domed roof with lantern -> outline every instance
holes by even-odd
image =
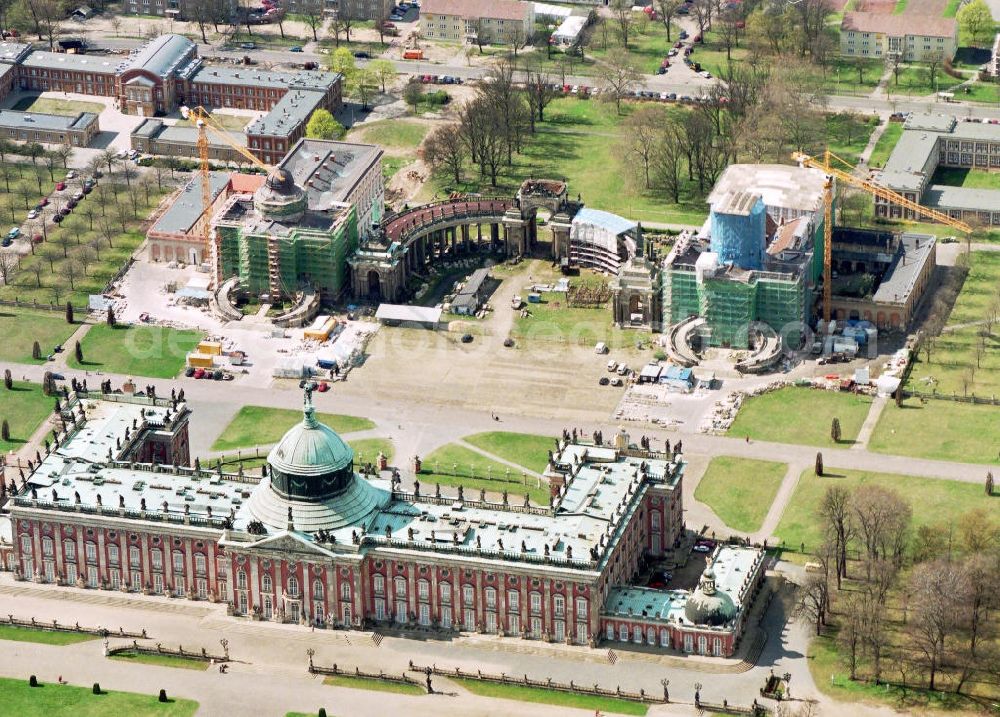
[[[702,574],[698,587],[687,600],[685,607],[685,618],[693,624],[716,626],[726,624],[736,616],[737,611],[732,599],[726,592],[717,591],[716,586],[715,574],[710,565]]]

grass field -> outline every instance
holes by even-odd
[[[789,550],[799,550],[801,544],[805,543],[806,553],[815,550],[822,541],[822,524],[815,514],[827,486],[836,485],[850,490],[864,483],[874,484],[898,490],[913,508],[913,533],[919,525],[955,523],[965,513],[974,508],[1000,505],[998,499],[985,497],[982,484],[852,470],[832,469],[825,477],[817,477],[811,468],[803,472],[775,532]]]
[[[212,450],[221,451],[269,445],[277,442],[291,428],[302,420],[302,411],[295,409],[284,409],[250,405],[242,407],[213,444]],[[349,433],[374,428],[375,424],[368,419],[338,414],[316,413],[317,419],[339,433]]]
[[[207,661],[198,660],[172,655],[155,655],[132,652],[113,654],[110,659],[128,662],[200,671],[206,671],[209,665]]]
[[[515,155],[513,166],[502,170],[496,187],[491,186],[488,178],[480,179],[478,170],[470,165],[465,168],[461,182],[457,184],[446,173],[437,173],[424,188],[421,201],[454,191],[479,192],[489,195],[512,195],[523,181],[530,177],[571,177],[570,192],[580,195],[587,205],[639,221],[666,222],[700,225],[708,212],[694,182],[685,181],[680,204],[670,204],[661,194],[633,189],[633,164],[624,157],[620,146],[623,140],[622,118],[635,107],[629,103],[622,104],[623,116],[617,116],[614,103],[579,99],[570,97],[555,99],[545,110],[545,121],[538,124],[536,133],[527,137],[523,153]],[[672,108],[676,112],[688,112],[680,108]]]
[[[77,362],[72,347],[68,347],[69,354],[69,365],[74,368],[99,369],[107,373],[115,373],[154,378],[171,378],[177,376],[184,366],[186,354],[195,348],[201,339],[201,333],[196,331],[180,330],[156,326],[109,326],[102,322],[91,327],[81,342],[84,359],[82,363]]]
[[[704,42],[696,44],[694,50],[690,56],[691,60],[700,64],[703,71],[708,71],[714,76],[718,77],[727,69],[730,63],[730,59],[727,54],[719,32],[709,30],[704,35]],[[749,57],[749,50],[744,46],[731,48],[731,61],[735,66],[747,61]],[[741,45],[745,45],[744,38],[741,32],[740,41]],[[678,61],[684,61],[678,57]]]
[[[788,387],[745,400],[728,433],[732,436],[741,437],[747,435],[754,440],[822,446],[848,446],[853,443],[867,415],[872,399],[855,394],[796,387]],[[834,417],[840,419],[842,440],[837,445],[831,438],[831,424]]]
[[[858,164],[861,153],[865,148],[872,133],[877,125],[878,119],[848,112],[825,115],[824,147],[853,165]]]
[[[827,70],[824,81],[824,86],[827,91],[836,94],[867,94],[876,88],[884,68],[884,63],[877,60],[864,61],[837,57],[831,62]]]
[[[13,225],[24,225],[23,234],[29,234],[28,227],[34,226],[26,220],[27,212],[36,205],[43,196],[47,196],[54,188],[55,183],[64,179],[66,172],[57,162],[50,166],[46,160],[40,160],[36,166],[28,162],[14,162],[8,156],[0,166],[0,208],[0,221],[9,222]]]
[[[192,700],[174,699],[166,703],[159,703],[156,695],[146,695],[128,692],[105,691],[100,695],[94,695],[91,688],[47,683],[35,688],[29,687],[27,679],[19,680],[0,678],[0,695],[4,713],[21,717],[105,717],[126,715],[130,717],[190,717],[198,709],[198,703]]]
[[[977,362],[977,348],[983,326],[977,322],[982,321],[1000,286],[1000,252],[977,251],[972,253],[969,273],[948,319],[946,330],[934,340],[929,364],[925,351],[919,352],[910,374],[908,387],[920,391],[962,395],[966,392],[982,396],[1000,395],[1000,341],[998,337],[998,326],[993,327],[991,336],[985,338],[984,352]],[[970,378],[969,385],[965,387],[965,381]]]
[[[101,103],[38,96],[34,97],[25,97],[19,100],[13,107],[14,111],[31,112],[41,114],[49,114],[69,116],[75,116],[82,112],[88,112],[99,114],[105,110],[106,106]]]
[[[956,81],[939,70],[936,75],[934,84],[932,83],[929,71],[925,66],[917,65],[902,66],[898,74],[891,77],[886,87],[886,91],[889,96],[900,94],[905,95],[927,95],[942,91],[954,84]]]
[[[631,345],[635,340],[632,332],[615,327],[612,322],[610,310],[606,305],[595,308],[570,307],[566,305],[566,293],[542,293],[540,303],[528,304],[528,317],[515,316],[511,333],[513,337],[524,340],[580,344],[594,344],[601,340],[612,348],[621,348]]]
[[[391,440],[384,438],[370,438],[368,439],[360,439],[348,442],[355,452],[355,464],[363,462],[375,462],[379,452],[381,452],[385,454],[391,466],[395,455],[395,449]]]
[[[0,336],[4,337],[0,345],[0,360],[21,363],[41,364],[57,345],[63,344],[74,331],[77,326],[66,324],[64,313],[5,307],[0,310]],[[32,347],[36,340],[40,345],[42,358],[37,360],[32,359]]]
[[[328,676],[323,680],[323,684],[330,686],[386,692],[408,695],[426,695],[425,689],[418,685],[406,683],[398,683],[345,675]]]
[[[636,23],[633,30],[629,35],[628,55],[640,70],[642,74],[654,74],[674,43],[667,43],[665,28],[661,22],[657,21],[642,25]],[[622,49],[620,40],[614,31],[614,20],[607,18],[609,25],[607,48],[604,47],[600,28],[594,30],[590,45],[585,50],[586,55],[600,62],[604,60],[610,51]],[[671,37],[673,41],[677,40],[679,28],[674,24]]]
[[[465,496],[466,500],[477,499],[480,488],[499,495],[504,489],[508,491],[511,503],[520,504],[526,491],[534,504],[549,505],[549,489],[546,482],[528,476],[524,483],[519,471],[504,464],[493,461],[477,452],[457,444],[446,444],[422,458],[422,470],[419,476],[423,492],[433,492],[435,482],[448,487],[463,486],[466,490]],[[409,490],[413,487],[406,484],[405,489]]]
[[[8,390],[0,384],[0,421],[7,420],[10,432],[10,441],[5,441],[0,438],[0,449],[4,452],[18,448],[29,439],[53,410],[55,399],[43,396],[40,384],[15,381],[12,390]]]
[[[890,122],[876,143],[868,163],[870,167],[883,167],[901,137],[903,130],[903,123],[899,122]]]
[[[871,451],[915,457],[973,463],[997,464],[1000,447],[1000,407],[975,405],[942,400],[929,400],[925,405],[913,398],[905,400],[902,409],[892,404],[885,406],[868,446]]]
[[[250,116],[228,114],[221,112],[213,112],[211,116],[212,121],[226,130],[234,132],[243,132],[252,119]],[[181,127],[197,127],[197,121],[190,119],[181,119],[176,122],[176,126]]]
[[[456,678],[448,678],[464,689],[476,695],[486,697],[555,705],[585,710],[592,712],[610,713],[641,716],[647,714],[649,705],[615,698],[574,694],[539,688],[490,683],[472,679]]]
[[[976,169],[944,168],[937,168],[931,180],[931,184],[941,184],[951,186],[980,189],[1000,189],[1000,173]]]
[[[421,143],[428,132],[430,126],[425,122],[402,119],[397,119],[359,125],[350,132],[350,139],[379,145],[385,149],[415,149]]]
[[[83,633],[52,631],[9,625],[0,625],[0,640],[17,641],[59,646],[68,645],[98,639],[99,636]]]
[[[479,448],[499,457],[525,467],[537,473],[541,473],[545,470],[548,460],[548,452],[554,448],[554,441],[552,437],[519,433],[497,431],[476,434],[464,437],[465,441]]]
[[[731,528],[748,533],[759,530],[775,497],[787,470],[785,463],[721,456],[713,457],[704,475],[699,482],[695,492],[695,498],[706,504]]]

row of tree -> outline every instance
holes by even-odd
[[[972,681],[997,686],[1000,681],[1000,650],[997,611],[1000,606],[1000,524],[984,509],[974,509],[953,522],[913,526],[911,503],[894,489],[865,483],[852,490],[839,486],[828,487],[816,512],[824,531],[824,540],[814,554],[819,570],[809,573],[797,593],[796,610],[814,625],[818,636],[835,626],[836,642],[851,679],[940,689],[942,675],[947,675],[951,689],[960,694]]]

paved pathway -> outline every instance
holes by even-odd
[[[759,530],[751,536],[753,541],[760,542],[766,540],[771,544],[775,543],[775,532],[787,505],[794,493],[801,475],[808,468],[800,462],[791,462],[788,466],[786,473],[764,520]]]
[[[868,443],[882,413],[884,408],[888,404],[889,398],[884,396],[876,396],[871,405],[868,413],[855,441],[850,448],[853,450],[866,450]]]

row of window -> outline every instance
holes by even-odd
[[[406,600],[408,593],[407,579],[398,576],[394,581],[394,592],[397,600]],[[471,584],[463,584],[462,589],[462,605],[473,606],[475,602],[475,587]],[[427,601],[430,597],[430,581],[421,578],[417,583],[417,596],[419,601]],[[520,592],[516,590],[508,590],[506,594],[508,609],[513,612],[520,610]],[[442,582],[439,586],[440,602],[446,605],[452,603],[452,583]],[[539,614],[542,609],[542,593],[533,590],[529,595],[530,612]],[[492,587],[486,587],[483,592],[486,608],[495,608],[497,604],[498,591]],[[563,615],[566,611],[566,597],[557,594],[553,596],[553,610],[555,615]],[[385,576],[375,575],[373,579],[373,587],[375,596],[384,596],[386,588]],[[587,618],[587,598],[579,597],[576,601],[577,617]]]
[[[658,634],[656,629],[650,626],[644,630],[642,626],[636,625],[630,629],[628,625],[623,624],[618,627],[617,636],[614,624],[609,623],[606,627],[606,640],[617,640],[621,642],[632,642],[638,644],[656,645],[658,637],[659,647],[669,647],[670,643],[669,631],[665,628],[660,628]],[[719,637],[713,637],[711,642],[712,656],[723,656],[723,640]],[[709,654],[709,641],[707,636],[699,635],[697,639],[697,650],[699,654]],[[694,652],[695,648],[694,636],[686,633],[683,638],[684,651],[689,653]]]
[[[77,554],[77,543],[70,539],[63,541],[63,552],[67,562],[75,562]],[[174,572],[181,573],[185,571],[185,553],[180,550],[173,550],[172,557]],[[207,556],[202,553],[194,553],[193,557],[195,573],[204,575],[207,571]],[[151,568],[161,570],[163,566],[163,551],[157,547],[149,550]],[[97,563],[97,543],[88,540],[84,545],[86,563]],[[107,559],[110,566],[118,565],[120,561],[120,547],[110,543],[107,547]],[[129,565],[133,568],[141,568],[141,549],[136,546],[129,546]],[[54,556],[54,540],[48,536],[42,536],[41,543],[43,557],[50,557]],[[31,536],[21,535],[21,553],[26,556],[30,556],[33,550]],[[225,559],[220,557],[218,561],[218,573],[224,577],[226,570]]]
[[[299,595],[299,579],[294,575],[289,577],[285,584],[285,591],[291,598]],[[242,591],[247,591],[247,572],[241,569],[236,572],[236,589]],[[261,589],[263,593],[274,593],[274,584],[271,575],[265,573],[261,579]],[[324,595],[324,586],[322,580],[316,579],[313,583],[313,597],[317,600],[322,600]],[[341,582],[340,593],[341,600],[351,601],[351,585],[347,582]]]
[[[87,586],[93,588],[100,588],[100,577],[97,565],[86,565],[83,573],[84,581]],[[179,598],[187,595],[187,583],[184,576],[175,575],[170,591]],[[54,561],[46,558],[42,563],[41,576],[48,582],[55,582],[56,578]],[[201,599],[207,599],[209,588],[207,578],[197,577],[193,583],[195,595]],[[122,574],[118,568],[109,568],[108,573],[108,582],[111,589],[117,590],[123,587]],[[150,589],[153,594],[164,594],[165,582],[162,573],[153,573]],[[67,563],[65,567],[65,579],[67,584],[74,584],[80,576],[75,563]],[[141,573],[132,572],[130,581],[127,586],[132,590],[137,592],[143,589]],[[25,575],[34,575],[34,560],[30,557],[22,557],[22,567]]]

